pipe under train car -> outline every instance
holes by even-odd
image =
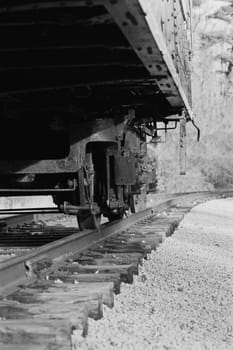
[[[1,61],[0,104],[1,126],[0,151],[0,196],[33,195],[51,195],[59,211],[76,215],[81,229],[98,227],[102,214],[112,220],[123,216],[124,212],[130,208],[132,212],[145,208],[149,176],[147,164],[147,134],[156,140],[158,124],[163,122],[166,130],[172,121],[181,122],[181,147],[184,153],[185,122],[192,119],[190,66],[191,46],[191,0],[69,0],[65,1],[49,0],[22,1],[8,0],[0,3],[0,23],[1,29],[0,49]]]

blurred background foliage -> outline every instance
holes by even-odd
[[[201,138],[199,143],[196,142],[196,132],[190,122],[187,126],[187,171],[185,176],[179,176],[179,131],[169,133],[167,143],[159,144],[155,149],[158,167],[157,174],[159,191],[173,192],[203,190],[218,188],[231,188],[233,184],[233,39],[233,1],[205,0],[193,0],[193,48],[192,71],[192,103],[196,122],[201,130]]]

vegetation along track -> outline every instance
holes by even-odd
[[[88,328],[88,316],[97,319],[102,318],[103,310],[103,304],[113,308],[114,298],[114,293],[120,293],[120,282],[133,283],[133,275],[138,273],[138,267],[142,260],[164,240],[166,236],[171,235],[187,211],[200,202],[214,198],[233,195],[233,191],[220,191],[170,195],[162,199],[151,208],[114,223],[102,225],[100,231],[86,231],[73,233],[72,229],[61,229],[55,233],[51,228],[44,234],[51,242],[45,245],[43,239],[38,239],[38,235],[34,235],[34,247],[30,246],[30,239],[18,248],[20,254],[0,262],[0,350],[41,349],[75,349],[75,342],[79,336],[87,336]],[[13,249],[8,244],[6,239],[5,249]],[[32,233],[37,231],[31,227]],[[54,237],[60,237],[54,241]]]

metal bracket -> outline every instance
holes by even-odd
[[[200,130],[196,124],[195,125],[195,121],[193,118],[191,121],[194,127],[196,128],[197,132],[197,142],[199,142],[200,138]]]
[[[185,118],[181,118],[180,121],[180,175],[185,175],[186,173],[186,120]]]
[[[96,203],[92,203],[92,205],[87,205],[81,206],[71,205],[70,203],[66,202],[63,203],[63,204],[59,206],[60,210],[66,214],[71,215],[78,215],[79,212],[89,210],[91,214],[96,214],[100,213],[100,209],[98,205]]]

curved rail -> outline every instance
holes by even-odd
[[[205,200],[223,196],[228,197],[233,196],[233,191],[225,190],[221,190],[213,192],[206,191],[204,192],[196,192],[172,194],[160,199],[157,203],[147,209],[132,215],[123,220],[118,221],[101,225],[100,230],[88,230],[81,232],[80,231],[67,237],[55,241],[40,247],[22,256],[18,256],[0,263],[0,295],[5,295],[11,292],[20,284],[28,284],[37,279],[40,272],[43,274],[43,269],[46,269],[46,273],[54,270],[61,266],[66,259],[72,256],[80,254],[89,248],[94,246],[112,236],[128,228],[139,221],[154,215],[171,207],[180,204],[185,199],[189,199],[195,201],[205,199]]]

